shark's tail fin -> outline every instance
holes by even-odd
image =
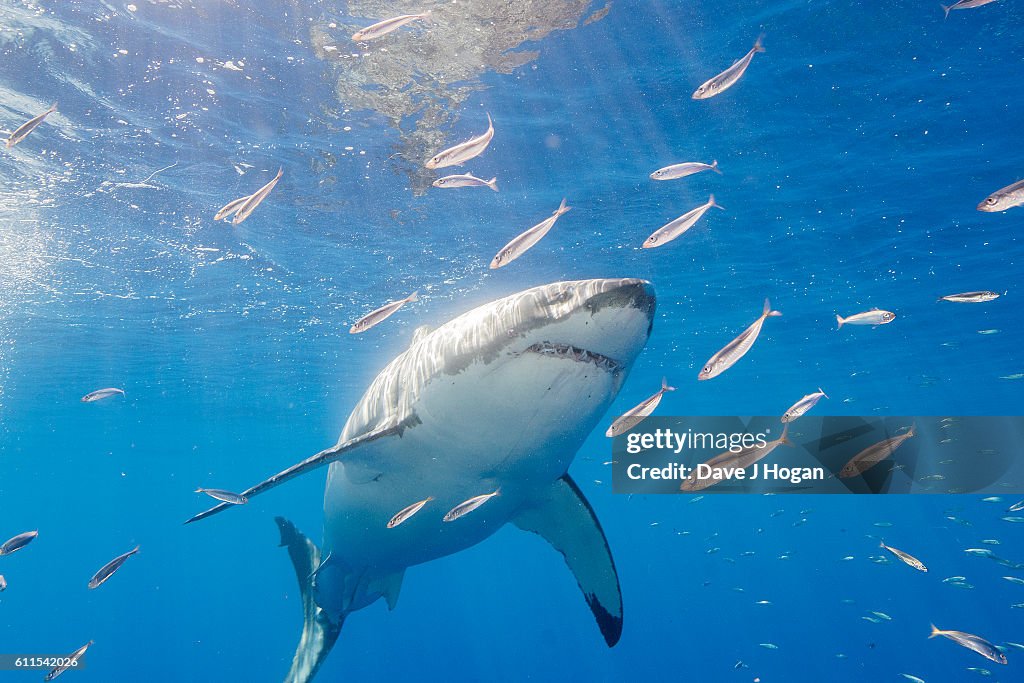
[[[276,520],[281,534],[280,547],[287,547],[299,584],[303,609],[303,627],[301,637],[288,674],[284,683],[307,683],[311,681],[337,639],[343,623],[343,618],[334,623],[316,603],[313,590],[316,570],[321,564],[320,550],[289,521],[277,516]]]

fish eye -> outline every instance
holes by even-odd
[[[707,365],[703,368],[703,372],[706,373],[710,373],[712,369],[711,365]]]
[[[993,197],[989,197],[985,200],[987,204],[992,205],[996,203],[996,199]]]

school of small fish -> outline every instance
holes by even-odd
[[[764,458],[780,445],[792,445],[788,437],[789,425],[809,412],[823,398],[829,398],[820,388],[793,404],[780,418],[785,427],[779,439],[735,452],[728,451],[706,461],[711,468],[746,467]],[[708,380],[723,374],[751,350],[767,318],[781,316],[765,299],[762,313],[746,330],[714,354],[699,371],[698,380]],[[490,269],[503,268],[524,255],[550,232],[559,218],[571,209],[564,198],[558,208],[547,218],[513,238],[492,258]],[[489,112],[485,132],[440,151],[422,164],[432,170],[464,165],[485,153],[496,132]],[[765,53],[761,35],[743,57],[696,88],[691,99],[704,101],[721,95],[739,83],[758,53]],[[905,441],[915,436],[915,424],[902,433],[869,446],[851,459],[836,476],[843,478],[858,476],[891,456]],[[285,174],[282,166],[271,179],[252,193],[231,200],[214,213],[213,221],[229,220],[234,227],[246,221],[268,197]],[[666,246],[694,227],[712,207],[722,209],[712,194],[706,203],[691,209],[650,234],[640,247],[644,249]],[[419,13],[398,15],[381,20],[351,34],[352,42],[370,43],[412,24],[408,31],[429,30],[431,10]],[[615,419],[605,433],[613,438],[632,430],[655,411],[665,394],[677,390],[663,380],[660,390]],[[941,636],[998,664],[1008,664],[1005,651],[980,636],[957,630],[941,630],[932,624],[929,639]],[[1024,205],[1024,180],[1016,181],[990,194],[976,206],[979,212],[995,213]],[[351,324],[350,334],[364,333],[398,312],[404,305],[418,301],[418,291],[381,306]],[[672,181],[708,171],[722,175],[717,162],[676,162],[649,173],[650,180]],[[497,176],[485,180],[468,172],[436,178],[431,186],[443,189],[486,187],[498,193]],[[846,316],[836,314],[837,325],[882,326],[897,320],[894,312],[875,308]],[[478,494],[454,505],[441,519],[448,524],[477,510],[501,494],[500,490]],[[87,582],[91,591],[108,582],[139,549],[139,545],[107,562]],[[57,110],[56,103],[17,127],[6,140],[8,150],[21,143]],[[386,525],[390,530],[406,523],[445,492],[437,492],[399,510]],[[937,301],[956,303],[988,303],[1001,297],[997,291],[982,290],[942,295]],[[0,546],[0,557],[23,550],[38,537],[38,530],[16,534]],[[917,557],[880,541],[878,546],[911,568],[926,574],[928,569]],[[233,505],[246,505],[247,496],[222,489],[199,488],[194,491]],[[49,682],[74,666],[92,644],[91,640],[66,657],[69,662],[51,670],[44,679]],[[109,387],[92,391],[79,399],[85,404],[126,395],[122,388]],[[986,548],[967,548],[967,555],[987,558],[1015,570],[1024,570],[1024,564],[1005,560]],[[960,0],[942,7],[947,17],[954,11],[978,8],[996,0]],[[888,613],[872,610],[861,618],[877,625],[894,619]],[[681,491],[698,491],[714,484],[691,479],[682,482]],[[973,588],[962,575],[941,580],[943,584],[969,589]],[[925,681],[910,673],[899,673],[904,679],[917,683]],[[1003,576],[1007,582],[1024,586],[1024,578]],[[764,650],[779,650],[774,642],[757,643]],[[887,556],[880,555],[869,558],[880,564],[890,563]],[[1010,513],[1024,509],[1023,500],[1007,509]],[[968,670],[988,677],[988,670],[970,666]],[[0,576],[0,593],[9,587],[4,575]],[[1024,522],[1024,517],[1005,516],[1006,522]],[[794,526],[807,522],[806,509]],[[734,669],[749,668],[742,660],[736,661]],[[1007,647],[1024,650],[1024,645],[1008,642]],[[981,543],[998,545],[1000,541],[988,538]],[[771,606],[773,602],[761,599],[756,605]],[[788,559],[792,553],[784,552],[778,559]],[[708,550],[708,554],[720,551],[717,546]],[[875,525],[885,527],[892,524],[880,522]],[[1023,602],[1011,606],[1024,609]],[[690,499],[698,503],[702,495]]]

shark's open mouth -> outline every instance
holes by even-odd
[[[591,363],[599,368],[611,373],[617,373],[622,370],[622,363],[604,355],[575,347],[571,345],[547,342],[541,342],[528,347],[525,351],[543,355],[568,359],[578,362]]]

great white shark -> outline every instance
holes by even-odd
[[[303,631],[285,683],[304,683],[311,680],[333,646],[348,615],[382,598],[394,609],[406,568],[470,548],[509,523],[540,535],[561,553],[578,583],[608,646],[616,645],[622,632],[622,603],[617,572],[603,532],[589,503],[567,472],[577,450],[609,408],[651,332],[656,302],[652,284],[638,279],[597,279],[545,284],[478,307],[433,330],[418,329],[411,344],[378,374],[350,415],[337,444],[242,492],[249,498],[321,466],[330,464],[325,492],[323,545],[319,548],[288,521],[277,517],[282,545],[288,549],[301,590],[304,613]],[[499,490],[500,494],[458,520],[441,521],[446,512],[470,498]],[[414,502],[433,499],[401,525],[388,529],[388,520]],[[196,521],[233,506],[224,502],[187,520]]]

